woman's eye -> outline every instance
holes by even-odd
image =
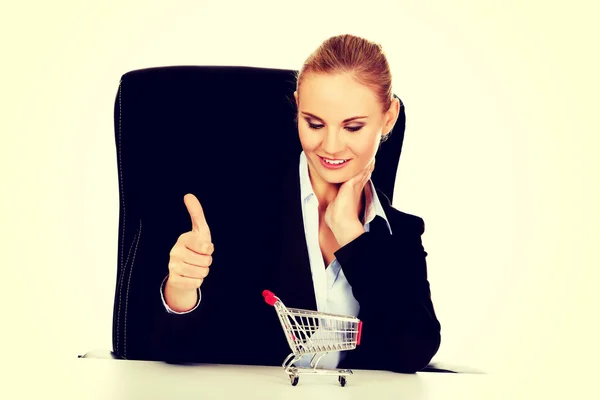
[[[363,128],[363,126],[348,126],[344,128],[350,132],[356,132]],[[321,129],[325,126],[322,124],[318,124],[308,123],[309,128],[315,130]]]
[[[364,126],[354,126],[352,127],[346,127],[347,130],[351,132],[355,132],[360,130]]]

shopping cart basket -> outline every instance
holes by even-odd
[[[338,369],[334,370],[318,368],[318,363],[327,353],[336,351],[353,350],[360,344],[362,321],[355,317],[343,315],[326,313],[301,309],[287,308],[280,299],[268,290],[263,290],[264,301],[275,308],[292,353],[285,359],[282,365],[285,371],[289,375],[291,383],[294,387],[298,383],[300,374],[337,375],[339,383],[342,387],[346,385],[346,377],[353,372],[348,369]],[[309,368],[298,368],[294,364],[304,356],[313,354]]]

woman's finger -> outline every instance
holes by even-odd
[[[373,159],[365,169],[362,178],[362,185],[364,186],[370,179],[372,175],[374,168],[375,159]]]
[[[369,181],[371,177],[371,173],[370,172],[364,175],[362,180],[361,181],[361,189],[364,188]]]
[[[183,261],[188,264],[201,267],[209,267],[212,263],[212,256],[209,255],[199,254],[192,251],[188,250],[183,258]]]
[[[177,271],[181,276],[194,279],[202,279],[206,277],[209,273],[209,268],[205,267],[201,267],[190,265],[185,263],[181,263],[178,268]]]

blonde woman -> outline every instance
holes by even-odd
[[[394,209],[384,194],[376,189],[370,179],[378,148],[390,133],[399,115],[400,103],[392,94],[392,79],[388,62],[380,45],[354,35],[340,35],[327,39],[308,58],[297,75],[297,89],[293,94],[297,107],[297,126],[302,149],[287,181],[281,183],[281,197],[264,200],[271,205],[270,248],[258,248],[227,257],[228,265],[218,265],[218,252],[213,260],[214,245],[200,202],[190,193],[184,199],[192,221],[192,230],[181,235],[170,253],[169,271],[160,289],[164,309],[157,317],[157,331],[152,333],[160,358],[166,361],[279,365],[289,352],[273,309],[261,303],[261,289],[271,289],[290,307],[316,309],[320,311],[357,316],[363,321],[362,343],[356,350],[328,354],[319,364],[325,368],[381,369],[410,373],[425,368],[440,346],[440,325],[434,312],[427,275],[426,254],[421,239],[424,229],[423,219]],[[236,323],[231,322],[223,298],[215,299],[222,291],[235,298],[240,307]],[[211,269],[220,270],[211,283]],[[308,365],[308,359],[301,359],[297,366]],[[256,302],[249,300],[250,293],[256,293]]]

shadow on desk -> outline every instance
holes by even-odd
[[[418,372],[445,373],[457,373],[480,374],[485,374],[484,372],[472,368],[461,366],[450,365],[445,363],[434,362],[430,364],[425,368]],[[78,356],[78,358],[107,359],[123,359],[115,354],[114,352],[107,350],[95,350]]]

